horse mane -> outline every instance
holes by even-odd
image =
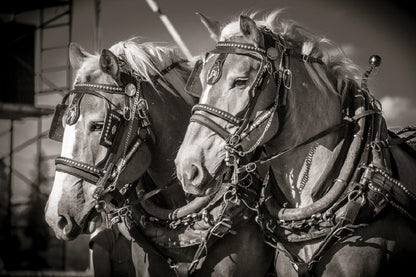
[[[294,21],[281,19],[279,17],[283,10],[279,9],[261,16],[259,11],[244,14],[256,21],[257,25],[266,27],[276,34],[280,34],[285,39],[287,46],[305,55],[322,59],[326,66],[314,64],[305,63],[306,69],[316,86],[322,90],[326,88],[330,91],[341,96],[345,91],[349,82],[359,79],[359,67],[350,60],[345,54],[342,49],[325,37],[317,35],[308,30]],[[241,35],[238,18],[234,18],[222,28],[220,40],[226,40],[239,34]],[[331,75],[332,82],[327,78]]]
[[[122,55],[133,70],[135,74],[139,75],[144,80],[150,83],[161,96],[160,90],[156,89],[157,83],[167,91],[176,96],[180,97],[188,103],[194,105],[194,99],[188,94],[184,90],[187,79],[191,71],[190,64],[182,61],[186,60],[178,49],[173,47],[169,47],[161,43],[147,42],[140,42],[140,37],[134,37],[127,40],[118,42],[108,49],[118,56]],[[163,75],[160,72],[175,62],[182,62],[167,73]],[[161,77],[156,80],[153,77],[158,75]]]

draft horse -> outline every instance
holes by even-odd
[[[381,61],[377,55],[373,57],[360,87],[355,79],[357,67],[339,51],[325,39],[312,34],[295,23],[278,20],[278,11],[256,21],[248,16],[241,16],[221,29],[217,22],[202,16],[202,20],[217,43],[215,49],[205,54],[195,68],[186,88],[200,94],[199,104],[195,105],[184,140],[176,158],[177,174],[185,191],[199,195],[215,192],[221,184],[211,181],[231,167],[234,185],[249,172],[255,172],[261,166],[268,166],[257,202],[253,207],[257,212],[256,220],[263,230],[266,242],[276,249],[275,268],[278,276],[367,276],[394,275],[413,271],[416,254],[416,180],[416,155],[405,142],[415,136],[414,128],[400,130],[401,137],[388,131],[381,113],[381,105],[368,90],[367,79],[371,72]],[[254,155],[256,148],[264,152],[260,157]]]
[[[70,62],[76,73],[74,89],[67,93],[57,108],[51,125],[50,138],[62,141],[62,153],[56,160],[56,171],[54,183],[46,208],[46,219],[59,239],[71,240],[84,233],[91,233],[96,229],[101,212],[105,212],[111,224],[119,224],[122,234],[135,242],[132,247],[134,264],[138,276],[184,276],[191,274],[198,276],[219,276],[240,275],[244,272],[254,276],[262,276],[271,260],[270,249],[264,244],[260,229],[248,219],[252,217],[252,212],[244,206],[234,202],[228,189],[214,195],[199,197],[187,197],[175,177],[174,157],[185,132],[195,98],[186,93],[183,88],[190,72],[190,66],[175,49],[153,43],[139,43],[137,38],[117,43],[108,50],[104,49],[101,54],[90,54],[75,43],[70,46]]]

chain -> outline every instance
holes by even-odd
[[[316,144],[312,145],[310,150],[305,160],[305,164],[306,168],[301,180],[299,187],[299,192],[302,192],[306,184],[309,180],[309,175],[312,164],[313,157],[315,153],[318,146],[319,145]]]

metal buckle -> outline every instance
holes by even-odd
[[[245,164],[245,168],[246,172],[250,173],[255,171],[257,167],[256,163],[252,162],[250,164],[249,162],[246,166]]]
[[[233,165],[235,160],[235,156],[231,154],[230,154],[227,150],[226,155],[224,160],[226,165],[227,166],[229,167]]]
[[[227,144],[231,146],[236,146],[239,142],[241,139],[240,135],[236,134],[233,135],[228,138]]]
[[[284,68],[282,77],[283,81],[283,84],[286,89],[291,89],[292,81],[292,73],[290,69],[285,69]]]
[[[227,221],[231,221],[230,219],[226,218],[223,219],[215,225],[213,227],[210,232],[211,234],[220,238],[222,238],[227,232],[220,233],[221,230],[219,229],[222,227],[226,227],[227,229],[227,231],[231,229],[231,224],[224,222]]]
[[[123,109],[123,118],[124,116],[125,120],[130,121],[132,118],[132,112],[130,108],[128,106],[124,106]]]
[[[147,118],[147,114],[149,109],[148,107],[148,103],[145,98],[141,98],[138,103],[138,110],[137,112],[140,118],[144,119]]]

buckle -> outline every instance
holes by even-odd
[[[241,139],[240,135],[236,134],[234,134],[230,136],[227,141],[227,144],[233,147],[234,146],[236,146],[241,140]]]
[[[230,167],[235,165],[236,161],[236,158],[234,154],[227,150],[225,154],[225,158],[224,159],[226,166]]]
[[[245,168],[246,172],[250,173],[255,171],[257,167],[256,163],[252,162],[247,164],[246,163]]]
[[[291,89],[292,81],[292,73],[290,69],[284,69],[283,72],[283,77],[282,75],[283,83],[283,84],[286,89]]]
[[[124,106],[123,109],[123,116],[125,120],[130,121],[132,118],[132,113],[131,109],[127,106]]]
[[[211,234],[220,238],[222,238],[231,228],[232,227],[231,224],[224,222],[227,221],[232,221],[229,219],[225,218],[223,219],[215,225],[213,227],[210,231]],[[222,228],[225,227],[225,230],[220,228]]]
[[[147,118],[147,114],[149,109],[148,106],[148,102],[143,98],[141,98],[138,103],[137,106],[138,110],[137,112],[138,114],[141,119],[145,119]]]

